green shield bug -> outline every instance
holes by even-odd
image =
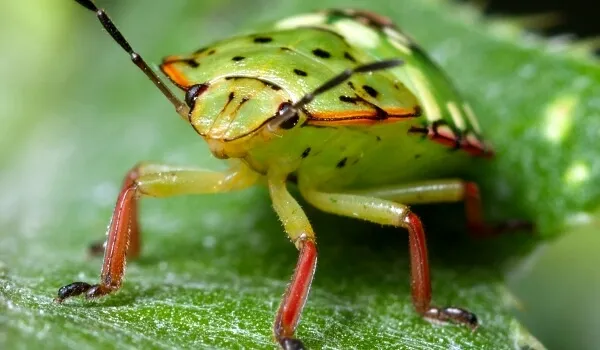
[[[359,10],[330,10],[287,18],[274,23],[271,29],[220,41],[186,56],[168,56],[160,68],[176,86],[184,91],[184,99],[177,97],[131,47],[107,15],[90,0],[75,0],[95,13],[106,30],[174,106],[178,114],[204,138],[215,157],[235,160],[229,170],[222,172],[188,169],[158,164],[139,164],[126,175],[110,222],[99,284],[75,282],[59,288],[57,302],[82,294],[89,298],[102,297],[121,288],[126,258],[139,255],[138,199],[145,196],[156,197],[224,192],[243,189],[266,181],[273,204],[288,236],[299,252],[298,262],[275,318],[274,333],[276,341],[285,349],[304,349],[302,342],[295,338],[295,331],[310,288],[317,261],[316,237],[306,216],[286,187],[290,181],[296,182],[300,193],[309,203],[323,211],[406,229],[409,235],[413,304],[419,314],[431,320],[463,324],[474,329],[478,326],[477,316],[463,308],[433,306],[425,234],[420,218],[409,209],[408,204],[464,201],[469,229],[476,234],[493,234],[505,229],[523,227],[526,223],[514,222],[498,227],[489,227],[482,218],[478,188],[474,183],[454,178],[457,171],[479,158],[489,158],[494,154],[482,137],[476,117],[445,76],[420,48],[385,17]]]

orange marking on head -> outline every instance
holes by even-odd
[[[178,56],[168,56],[163,62],[160,66],[161,71],[175,84],[180,88],[185,89],[191,85],[191,84],[185,75],[176,67]]]

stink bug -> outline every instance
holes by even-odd
[[[97,8],[91,0],[76,1],[96,14],[104,28],[175,107],[178,114],[206,140],[215,157],[235,160],[230,169],[221,173],[155,164],[140,164],[126,175],[109,227],[99,284],[74,282],[59,289],[56,301],[83,294],[88,298],[102,297],[121,288],[126,256],[133,257],[139,253],[138,199],[145,196],[162,197],[175,195],[223,192],[244,189],[263,180],[267,183],[274,207],[288,236],[299,251],[298,262],[275,319],[274,337],[283,349],[304,349],[303,343],[294,334],[309,291],[317,260],[316,237],[306,216],[287,188],[288,182],[296,182],[302,196],[312,205],[324,211],[406,229],[409,235],[413,303],[417,312],[427,319],[456,322],[476,329],[478,321],[474,314],[462,308],[432,306],[425,233],[419,218],[406,204],[464,201],[470,230],[481,235],[500,231],[483,224],[478,189],[476,184],[449,177],[478,158],[490,158],[494,153],[483,139],[475,116],[444,75],[418,47],[386,18],[368,12],[352,10],[331,10],[284,19],[275,23],[270,30],[223,40],[185,56],[168,56],[159,67],[184,94],[183,100],[176,96],[131,47],[104,11]],[[503,228],[520,226],[514,223]]]

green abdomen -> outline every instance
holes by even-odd
[[[333,191],[345,189],[361,189],[393,184],[407,183],[422,180],[458,176],[469,163],[476,160],[465,153],[434,142],[422,136],[408,133],[411,121],[384,124],[367,127],[302,127],[293,138],[282,138],[277,148],[286,150],[287,155],[277,159],[271,166],[296,168],[296,175],[302,181],[325,191]]]

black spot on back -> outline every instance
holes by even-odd
[[[232,59],[232,61],[240,61],[245,59],[245,57],[241,56],[234,56]]]
[[[350,53],[346,52],[344,54],[344,58],[354,63],[356,62],[356,60]]]
[[[195,68],[199,66],[199,63],[197,62],[192,58],[188,59],[181,60],[182,63],[184,63],[193,68]]]
[[[422,109],[420,105],[415,105],[414,108],[414,115],[417,116],[421,116],[422,114]]]
[[[363,85],[362,87],[371,97],[376,98],[378,95],[378,91],[376,90],[372,87],[368,85]]]
[[[305,71],[298,69],[294,69],[294,73],[297,75],[302,76],[307,76],[307,73]]]
[[[285,51],[292,51],[292,50],[291,48],[282,46],[281,48],[280,46],[280,50]]]
[[[348,103],[356,104],[356,99],[351,97],[342,95],[343,96],[339,96],[339,100],[343,102]]]
[[[204,48],[201,48],[195,51],[194,54],[200,54],[204,52],[209,48],[206,47],[202,47]]]
[[[308,155],[309,155],[311,151],[311,147],[309,147],[305,149],[302,154],[301,157],[304,158],[308,157]]]
[[[256,43],[268,43],[273,41],[274,40],[270,37],[257,37],[252,40]]]
[[[348,86],[352,89],[355,90],[355,87],[353,83],[352,82],[348,82]]]
[[[429,132],[429,129],[426,127],[411,126],[408,132],[409,133],[415,133],[420,134],[426,137]]]
[[[332,55],[328,52],[319,48],[315,49],[311,52],[316,56],[322,58],[330,58],[331,56]]]
[[[217,52],[216,51],[215,49],[211,49],[211,50],[207,52],[207,55],[212,55]]]
[[[261,80],[261,82],[262,82],[273,90],[276,91],[280,91],[282,88],[279,86],[269,82]]]
[[[343,168],[346,164],[348,158],[346,157],[343,158],[337,163],[336,168]]]

